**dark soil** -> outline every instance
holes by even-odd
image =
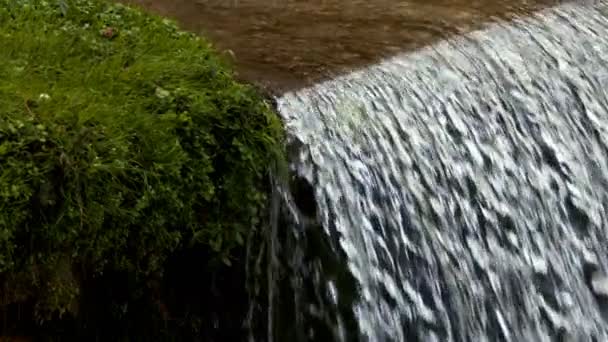
[[[176,18],[187,29],[206,35],[234,61],[242,78],[277,91],[295,88],[372,63],[381,58],[417,48],[447,36],[479,28],[489,21],[525,14],[554,4],[560,0],[317,0],[124,0],[142,5],[155,12]]]

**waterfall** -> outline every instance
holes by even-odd
[[[276,304],[273,341],[436,341],[608,341],[608,300],[599,292],[608,261],[608,2],[567,4],[506,23],[495,23],[484,29],[383,61],[376,65],[277,98],[278,108],[286,123],[292,146],[297,146],[291,160],[293,172],[314,199],[314,208],[304,215],[291,207],[289,218],[276,227],[284,242],[278,261],[285,270],[272,295]]]

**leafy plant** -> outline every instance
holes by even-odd
[[[266,203],[265,178],[270,167],[282,159],[282,129],[279,119],[252,87],[235,82],[230,72],[205,40],[179,30],[173,22],[122,5],[93,0],[0,0],[0,158],[0,277],[8,287],[18,289],[2,305],[34,297],[39,318],[43,320],[58,313],[73,312],[83,280],[109,272],[127,272],[142,282],[155,274],[162,274],[165,259],[178,249],[195,246],[212,250],[212,258],[230,264],[249,230],[259,226]]]

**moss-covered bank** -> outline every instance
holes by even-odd
[[[215,56],[208,42],[180,30],[171,22],[121,5],[98,0],[0,0],[0,284],[3,334],[42,332],[43,336],[81,337],[100,334],[111,340],[126,336],[138,336],[130,340],[160,340],[163,332],[174,339],[229,338],[239,335],[246,298],[242,261],[244,242],[252,230],[261,227],[267,201],[266,177],[270,167],[281,160],[282,128],[278,118],[252,87],[235,82],[229,69]]]

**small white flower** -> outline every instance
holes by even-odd
[[[170,92],[166,90],[159,87],[157,87],[155,93],[155,95],[159,98],[165,98],[169,96],[170,94]]]
[[[43,93],[39,95],[39,99],[42,100],[48,100],[50,99],[50,95],[46,93]]]

